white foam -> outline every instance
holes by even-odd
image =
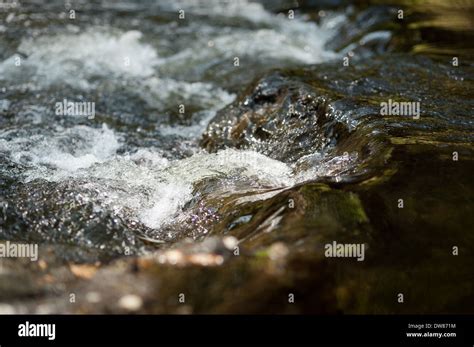
[[[235,94],[230,93],[221,88],[216,87],[210,83],[177,81],[169,78],[163,78],[153,77],[140,82],[140,86],[136,87],[141,89],[141,96],[151,107],[161,108],[171,106],[177,110],[181,104],[185,107],[184,112],[187,113],[186,108],[190,105],[198,106],[206,111],[201,111],[200,120],[191,126],[164,126],[160,129],[164,135],[171,134],[177,134],[189,138],[195,138],[203,132],[208,123],[219,109],[232,102],[235,98]]]
[[[132,216],[151,228],[157,229],[180,218],[183,208],[193,197],[193,190],[195,185],[205,179],[215,178],[228,180],[230,183],[226,185],[227,194],[242,192],[242,187],[231,183],[243,182],[247,179],[252,181],[252,186],[246,188],[271,187],[277,187],[291,185],[293,181],[291,177],[291,168],[285,164],[255,152],[227,149],[214,154],[198,153],[186,159],[171,161],[166,160],[155,150],[142,150],[133,155],[118,156],[104,163],[95,165],[86,170],[78,171],[76,176],[92,181],[88,188],[103,191],[101,203],[112,206],[118,211],[128,210],[132,212]],[[101,179],[100,183],[94,183],[96,179]]]
[[[322,32],[314,24],[307,27],[291,26],[272,29],[262,29],[254,31],[233,33],[216,37],[213,41],[213,49],[199,49],[198,44],[173,56],[166,59],[167,64],[172,65],[185,61],[203,65],[207,61],[211,61],[217,59],[229,59],[229,65],[233,64],[231,58],[239,57],[240,61],[239,64],[244,65],[245,61],[244,57],[248,55],[257,56],[261,59],[272,59],[286,61],[298,62],[306,64],[318,63],[335,57],[334,53],[324,49],[325,39],[328,35]]]
[[[12,160],[17,163],[29,167],[25,174],[25,180],[30,181],[36,178],[42,178],[48,180],[57,180],[65,178],[77,170],[87,168],[96,163],[103,162],[114,155],[119,146],[118,140],[113,131],[104,124],[101,129],[97,129],[85,126],[77,126],[66,129],[57,128],[53,137],[49,134],[33,135],[23,137],[18,134],[13,135],[11,141],[4,140],[11,132],[4,132],[0,134],[0,150],[9,153]]]
[[[144,77],[151,76],[154,72],[154,67],[160,62],[157,53],[150,45],[140,42],[143,33],[138,31],[118,32],[116,33],[109,29],[94,27],[80,34],[69,33],[52,36],[43,36],[33,39],[23,39],[18,50],[28,56],[23,60],[21,68],[14,66],[14,55],[0,64],[0,72],[13,78],[19,74],[29,74],[34,80],[42,85],[48,85],[54,83],[65,83],[84,88],[89,88],[92,79],[97,76],[106,77],[110,75],[132,77]]]
[[[169,183],[165,184],[160,184],[155,190],[153,197],[152,195],[153,205],[151,208],[145,208],[138,211],[138,217],[142,223],[151,228],[157,229],[163,225],[172,221],[182,209],[186,202],[188,202],[192,197],[192,188],[190,184]]]
[[[245,18],[259,25],[257,28],[235,27],[230,32],[224,28],[207,28],[204,39],[197,40],[188,48],[164,60],[164,64],[170,67],[177,66],[181,69],[187,70],[197,66],[205,66],[210,63],[226,59],[232,64],[231,58],[238,57],[242,60],[246,55],[257,56],[261,59],[271,59],[312,64],[335,58],[337,54],[324,48],[324,44],[335,34],[337,26],[341,23],[340,19],[345,16],[327,16],[328,20],[324,20],[320,26],[303,16],[297,16],[291,19],[282,14],[276,15],[265,10],[261,4],[247,1],[216,1],[212,2],[190,1],[177,1],[171,7],[175,10],[183,9],[187,13],[203,15]],[[212,42],[212,46],[208,46],[208,41]],[[199,30],[203,24],[198,23]]]
[[[187,215],[183,208],[193,197],[193,190],[198,183],[208,179],[217,180],[216,190],[211,193],[217,197],[248,192],[258,193],[258,196],[241,199],[240,203],[271,198],[277,193],[298,183],[328,175],[336,175],[347,169],[355,159],[353,155],[345,155],[327,160],[317,154],[303,157],[296,165],[309,165],[308,169],[295,175],[293,167],[254,151],[230,149],[222,150],[216,153],[199,152],[188,158],[177,160],[167,160],[157,148],[142,148],[132,154],[116,154],[121,145],[122,136],[104,125],[99,129],[83,126],[77,126],[67,129],[57,127],[53,133],[46,135],[34,135],[8,131],[0,132],[0,152],[6,153],[15,162],[25,166],[24,177],[27,182],[37,178],[55,182],[80,180],[82,188],[91,192],[96,204],[123,214],[133,220],[139,221],[151,228],[158,229],[169,223],[182,220]]]
[[[54,132],[47,135],[33,135],[10,131],[0,132],[0,151],[8,154],[13,161],[24,166],[24,180],[28,182],[34,179],[41,179],[58,182],[80,180],[82,187],[92,192],[96,199],[96,203],[140,221],[151,228],[158,228],[179,218],[183,206],[192,199],[194,186],[203,180],[211,178],[227,181],[225,188],[227,194],[242,192],[243,188],[252,189],[287,186],[293,184],[292,171],[287,165],[255,152],[229,149],[212,154],[202,152],[185,159],[171,161],[163,157],[159,150],[151,148],[139,150],[132,154],[117,155],[117,151],[120,147],[121,136],[104,125],[99,129],[83,126],[76,126],[68,129],[56,128]]]
[[[241,182],[245,179],[251,179],[254,187],[270,187],[291,184],[291,169],[285,164],[252,151],[240,151],[232,149],[227,149],[214,154],[198,153],[189,158],[172,162],[162,173],[161,177],[165,182],[158,185],[153,198],[155,202],[151,208],[143,209],[139,215],[141,220],[149,227],[156,228],[177,218],[177,214],[187,202],[192,199],[193,186],[204,179],[221,177],[227,180]],[[230,184],[226,186],[227,194],[242,192],[241,186],[238,188]]]
[[[217,16],[239,18],[243,18],[256,23],[267,22],[272,21],[272,14],[265,10],[261,4],[254,2],[250,2],[246,0],[234,0],[230,1],[216,0],[174,0],[170,1],[164,1],[158,5],[174,11],[184,10],[187,13],[213,17]]]

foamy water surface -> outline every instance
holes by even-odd
[[[18,177],[26,184],[36,180],[52,182],[80,182],[81,190],[94,192],[97,206],[123,213],[131,219],[156,230],[180,218],[186,204],[194,197],[196,185],[206,179],[220,180],[225,188],[221,193],[227,195],[244,191],[290,187],[298,183],[331,173],[335,166],[321,154],[316,154],[319,167],[296,173],[295,168],[254,151],[229,149],[210,154],[198,149],[197,142],[207,124],[219,109],[232,102],[236,96],[219,78],[212,80],[217,71],[232,75],[239,74],[239,69],[255,69],[246,57],[257,59],[263,64],[270,59],[275,66],[302,65],[321,62],[336,57],[335,53],[325,49],[324,45],[332,36],[342,16],[331,14],[320,26],[301,15],[289,20],[285,15],[268,12],[261,4],[243,1],[217,2],[173,1],[153,5],[175,16],[183,8],[187,17],[196,19],[180,25],[176,19],[157,25],[154,33],[142,32],[136,28],[125,29],[123,22],[116,27],[111,23],[101,23],[84,26],[71,24],[62,33],[48,34],[35,29],[19,40],[16,52],[0,63],[0,81],[11,90],[26,90],[41,107],[31,110],[31,104],[12,103],[7,96],[3,100],[6,110],[15,109],[33,116],[34,123],[27,116],[28,125],[20,129],[13,124],[0,131],[0,153],[21,169]],[[52,91],[58,96],[87,98],[91,96],[99,103],[104,102],[104,95],[112,95],[110,103],[114,105],[129,102],[113,95],[131,95],[153,112],[155,118],[151,119],[139,109],[129,111],[131,119],[148,119],[148,123],[132,128],[146,133],[146,129],[154,129],[147,137],[166,142],[168,137],[176,141],[187,141],[191,149],[186,156],[175,157],[171,150],[139,137],[133,141],[114,124],[97,121],[92,124],[83,119],[58,119],[54,114]],[[177,106],[183,104],[187,109],[188,118],[175,121]],[[104,7],[119,9],[128,3],[105,2]],[[234,65],[234,57],[240,57],[241,68]],[[342,162],[348,165],[352,160],[343,157]],[[14,65],[19,56],[21,60],[21,66]],[[97,106],[97,113],[106,113]],[[214,18],[202,24],[208,16]]]

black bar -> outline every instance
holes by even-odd
[[[472,316],[454,316],[450,315],[436,316],[427,315],[421,316],[328,316],[239,316],[197,315],[191,316],[169,315],[156,316],[94,315],[90,316],[78,315],[13,315],[0,317],[0,346],[41,344],[46,345],[55,344],[130,344],[135,345],[149,343],[186,343],[225,344],[230,343],[287,344],[310,343],[314,345],[321,344],[369,344],[416,345],[474,346],[474,320]],[[51,341],[46,337],[18,337],[19,325],[28,322],[38,324],[55,324],[55,339]],[[437,333],[456,333],[456,337],[407,337],[407,333]],[[409,328],[408,323],[417,326]]]

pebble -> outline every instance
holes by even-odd
[[[141,297],[131,294],[130,294],[123,296],[119,301],[119,307],[128,311],[136,311],[140,309],[143,305],[143,301]]]

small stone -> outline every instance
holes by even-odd
[[[123,296],[119,301],[119,306],[123,309],[127,310],[128,311],[136,311],[140,309],[143,305],[143,301],[141,297],[131,294],[130,294]]]
[[[0,314],[4,315],[7,314],[14,314],[16,313],[14,307],[12,305],[4,304],[0,304]]]
[[[96,292],[88,292],[86,295],[86,300],[91,303],[99,303],[101,301],[101,297],[100,293]]]
[[[289,254],[289,250],[287,246],[283,243],[282,242],[278,242],[272,245],[271,245],[268,251],[269,258],[273,260],[283,259],[284,258]]]
[[[235,237],[231,236],[228,236],[224,237],[222,241],[223,241],[224,246],[229,250],[234,250],[237,245],[238,245],[238,241]]]

